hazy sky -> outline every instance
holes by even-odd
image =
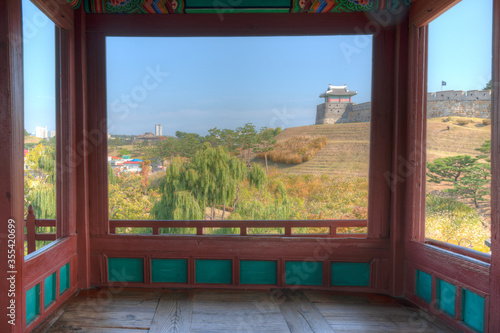
[[[252,122],[258,127],[290,127],[315,124],[316,104],[323,102],[318,96],[331,84],[340,85],[347,84],[350,89],[359,92],[352,100],[357,103],[368,102],[371,97],[371,66],[372,50],[371,37],[333,36],[316,37],[129,38],[117,37],[107,39],[108,125],[111,134],[142,134],[148,131],[154,132],[155,123],[163,124],[163,135],[173,135],[178,130],[205,134],[210,127],[233,128]],[[492,0],[464,0],[447,13],[431,24],[429,44],[429,91],[441,90],[441,81],[447,81],[446,89],[467,90],[482,89],[491,77],[491,44]],[[35,126],[48,126],[49,131],[54,129],[54,71],[54,25],[27,0],[23,0],[25,72],[25,127],[30,132],[35,132]],[[350,56],[346,55],[345,49],[356,50]]]

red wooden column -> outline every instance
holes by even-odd
[[[89,238],[89,189],[88,184],[89,180],[88,173],[88,148],[87,135],[88,131],[87,122],[87,87],[86,44],[86,36],[85,13],[81,6],[75,13],[74,19],[75,47],[75,89],[76,111],[75,120],[76,124],[75,135],[76,146],[75,155],[75,162],[77,182],[76,205],[76,226],[78,237],[77,241],[78,255],[78,288],[86,289],[90,287],[90,262],[89,253],[90,249]]]
[[[394,102],[394,81],[395,29],[387,29],[373,35],[372,96],[372,113],[370,127],[370,153],[368,215],[368,239],[388,238],[389,232],[390,184],[385,176],[391,173],[392,140]]]
[[[492,161],[491,208],[491,250],[490,291],[489,332],[500,332],[500,302],[500,0],[494,0],[493,15],[493,55],[492,80],[493,84],[492,99],[492,108],[491,112],[492,118],[492,139],[491,143],[492,153]]]
[[[406,178],[413,171],[407,159],[407,123],[408,101],[408,49],[409,45],[408,34],[408,16],[398,24],[396,30],[395,65],[394,106],[394,123],[392,149],[393,154],[392,158],[391,189],[390,232],[391,261],[390,294],[393,296],[403,296],[404,292],[404,242],[405,220],[405,194]]]
[[[15,0],[0,1],[0,332],[22,332],[25,324],[25,299],[23,289],[24,234],[23,198],[24,194],[23,141],[23,78],[21,1]],[[15,246],[9,247],[9,226],[15,227],[15,232],[10,245],[15,241]],[[15,314],[15,325],[8,324],[10,319],[7,315],[11,312],[8,307],[15,307],[12,312]],[[9,296],[9,291],[15,286],[15,291]],[[14,250],[10,258],[8,257],[10,249]],[[13,277],[12,284],[7,278]],[[16,262],[8,262],[9,258]],[[16,302],[14,306],[11,306],[12,302]]]

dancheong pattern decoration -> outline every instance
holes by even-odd
[[[280,13],[312,13],[345,12],[377,11],[387,9],[392,10],[404,6],[409,6],[413,0],[83,0],[86,12],[89,13],[130,14],[139,13],[157,13],[161,14],[180,13],[234,13],[243,12]],[[75,7],[79,7],[81,0],[66,0]]]
[[[82,0],[66,0],[72,7],[76,9],[80,7],[81,1]]]

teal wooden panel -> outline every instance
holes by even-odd
[[[54,273],[47,277],[44,281],[44,307],[47,308],[47,306],[51,304],[56,298],[56,274],[54,271]]]
[[[449,315],[453,317],[455,316],[456,289],[457,287],[441,279],[436,279],[436,286],[437,304],[439,308]]]
[[[479,332],[484,332],[485,303],[485,299],[482,297],[466,289],[463,289],[462,294],[462,319],[464,323],[471,327]]]
[[[232,284],[232,260],[211,260],[199,259],[195,261],[195,283],[205,283],[228,284]]]
[[[144,273],[143,258],[108,258],[108,280],[116,282],[144,282]]]
[[[259,261],[241,260],[240,263],[240,284],[277,284],[277,261]]]
[[[152,282],[179,283],[187,283],[187,265],[187,259],[151,259],[151,266]]]
[[[70,288],[70,263],[67,263],[67,264],[61,267],[60,270],[60,284],[59,288],[60,294],[61,295],[67,290]]]
[[[432,302],[431,301],[432,295],[432,276],[429,274],[419,270],[416,270],[416,294],[428,303]]]
[[[314,285],[319,286],[323,285],[323,262],[297,261],[287,261],[285,264],[285,281],[287,285]]]
[[[368,287],[370,284],[370,263],[343,263],[338,262],[334,263],[331,263],[331,286],[363,286]]]
[[[33,320],[40,314],[40,287],[38,283],[37,285],[33,287],[26,292],[26,323],[28,324]]]

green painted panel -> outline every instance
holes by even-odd
[[[419,270],[416,270],[416,294],[428,303],[432,302],[431,301],[432,295],[432,276],[429,274]]]
[[[469,326],[480,332],[484,332],[485,303],[485,299],[482,297],[466,289],[462,290],[462,320]]]
[[[29,324],[34,318],[40,314],[40,287],[38,283],[37,285],[33,287],[26,292],[26,323]]]
[[[143,258],[108,258],[108,277],[109,281],[120,282],[144,282],[144,273]]]
[[[47,308],[47,306],[51,304],[56,298],[56,274],[54,271],[54,273],[47,277],[44,281],[44,307]]]
[[[240,284],[277,284],[277,261],[259,261],[241,260],[240,263]]]
[[[368,287],[370,284],[370,263],[342,263],[339,262],[335,263],[331,263],[331,286],[364,286]]]
[[[323,285],[323,262],[297,261],[287,261],[285,264],[285,280],[287,285],[315,285],[319,286]]]
[[[217,9],[211,8],[188,8],[184,11],[188,14],[215,14],[238,13],[288,13],[290,8],[231,8],[221,8]]]
[[[187,259],[151,259],[151,266],[152,282],[182,283],[187,283]]]
[[[191,8],[225,8],[223,7],[232,8],[236,8],[255,7],[259,8],[274,7],[286,7],[289,11],[290,5],[290,0],[239,0],[236,4],[230,2],[222,1],[215,2],[212,0],[186,0],[186,7]]]
[[[60,287],[59,285],[60,295],[61,295],[67,290],[69,289],[70,285],[70,263],[67,263],[67,264],[61,267],[60,270]]]
[[[203,260],[199,259],[195,261],[195,283],[207,283],[228,284],[232,284],[232,260]]]
[[[446,313],[453,317],[455,316],[456,289],[455,286],[443,280],[437,279],[436,284],[437,303],[438,307]]]

